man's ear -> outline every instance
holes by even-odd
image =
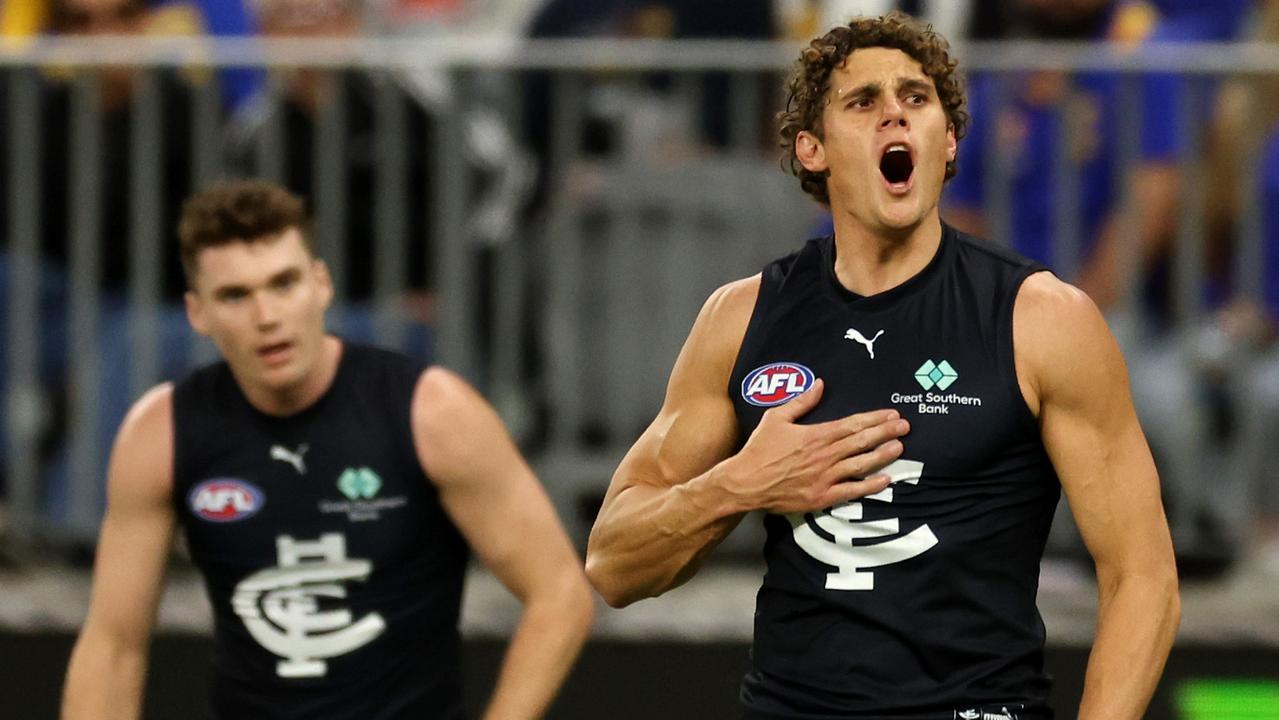
[[[947,132],[947,142],[948,162],[954,162],[957,154],[957,140],[954,125],[948,125]]]
[[[795,154],[801,165],[807,170],[811,172],[821,173],[827,170],[828,166],[822,141],[812,132],[805,130],[796,135],[795,146]]]
[[[184,303],[187,316],[190,325],[196,332],[207,337],[207,322],[204,313],[204,308],[200,299],[193,290],[189,290],[184,293]]]

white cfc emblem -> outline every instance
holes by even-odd
[[[848,502],[818,513],[793,513],[786,515],[793,528],[793,537],[798,546],[813,558],[824,564],[836,567],[839,571],[827,574],[825,588],[833,590],[874,590],[874,574],[865,569],[896,563],[918,556],[936,545],[938,540],[926,523],[903,535],[899,535],[899,521],[895,518],[863,522],[863,500],[893,501],[893,483],[919,484],[924,463],[900,458],[881,470],[891,478],[890,486],[859,501]],[[878,543],[855,545],[854,540],[889,537],[896,536]],[[816,531],[818,527],[828,535],[831,540]]]
[[[242,580],[237,586],[232,598],[232,606],[251,634],[265,649],[285,659],[276,664],[279,677],[294,678],[323,676],[328,669],[324,659],[346,654],[370,642],[385,630],[386,624],[380,614],[374,612],[354,622],[350,611],[345,609],[319,610],[319,598],[346,598],[345,582],[366,580],[372,569],[371,561],[347,559],[345,537],[338,533],[328,533],[313,541],[294,540],[290,535],[277,537],[278,566],[260,571]]]

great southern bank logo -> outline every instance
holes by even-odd
[[[204,481],[191,490],[188,497],[188,502],[192,512],[203,520],[222,523],[243,520],[255,514],[264,504],[264,496],[261,490],[247,481],[231,478],[217,478]]]
[[[959,379],[959,372],[946,360],[936,362],[930,359],[924,362],[913,374],[914,379],[924,392],[892,393],[889,400],[894,404],[915,405],[919,414],[950,415],[953,407],[966,406],[979,408],[983,405],[981,397],[963,395],[953,392],[944,392]]]
[[[782,404],[801,394],[811,387],[815,378],[814,374],[809,368],[794,362],[777,362],[757,368],[749,373],[742,382],[741,390],[743,398],[750,404],[762,407],[770,407]]]
[[[930,358],[915,372],[914,377],[924,390],[930,390],[934,387],[940,390],[945,390],[958,379],[958,372],[945,360],[935,364]]]
[[[349,500],[356,501],[362,499],[372,499],[377,495],[382,486],[382,481],[379,475],[371,469],[366,467],[359,468],[349,468],[342,473],[337,482],[337,487]]]

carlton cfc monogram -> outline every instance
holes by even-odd
[[[899,458],[881,471],[890,477],[891,485],[880,492],[867,496],[861,501],[849,502],[818,513],[792,514],[786,515],[793,528],[793,540],[806,554],[824,564],[839,568],[826,576],[825,588],[831,590],[873,590],[875,586],[874,574],[866,569],[897,563],[919,556],[937,544],[938,539],[926,523],[901,536],[897,518],[863,521],[864,500],[892,503],[895,483],[919,484],[923,471],[923,463]],[[895,536],[899,537],[867,544],[856,544],[861,541]]]
[[[327,673],[326,659],[346,654],[363,646],[383,633],[387,625],[379,613],[370,613],[357,621],[348,609],[320,610],[320,599],[342,599],[347,596],[345,582],[366,581],[372,571],[371,561],[347,558],[345,537],[337,533],[327,533],[313,541],[301,541],[286,535],[277,538],[278,566],[262,570],[242,580],[232,596],[232,605],[254,639],[266,649],[284,659],[277,664],[277,675],[287,678],[318,677]]]

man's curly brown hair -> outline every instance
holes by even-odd
[[[803,190],[823,204],[829,205],[827,174],[807,170],[799,162],[795,152],[796,137],[805,130],[822,137],[821,116],[830,87],[830,76],[857,48],[882,47],[900,50],[921,64],[924,73],[935,83],[939,98],[957,140],[964,136],[969,117],[965,109],[965,94],[963,80],[957,69],[957,61],[950,56],[948,42],[931,27],[901,12],[892,12],[878,18],[856,18],[846,26],[839,26],[812,41],[801,53],[788,81],[788,95],[785,110],[779,114],[781,145],[785,152],[784,161],[800,180]],[[945,179],[950,179],[958,171],[954,160],[946,165]]]

